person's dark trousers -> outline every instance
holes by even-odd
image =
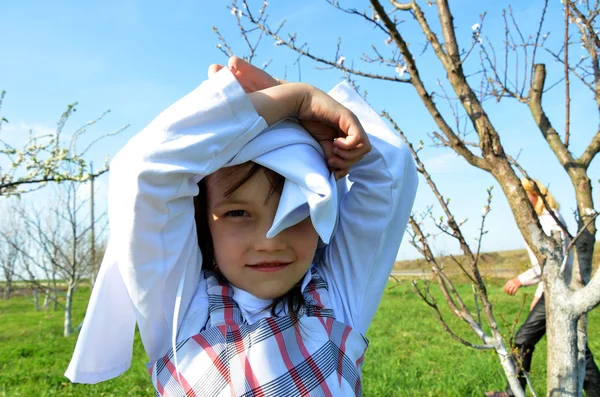
[[[519,364],[519,380],[523,388],[526,389],[526,380],[523,374],[523,370],[528,373],[531,367],[532,358],[535,346],[538,342],[546,333],[546,311],[544,294],[540,299],[529,314],[527,318],[516,334],[514,343],[515,345],[517,366]],[[594,361],[593,354],[586,345],[586,367],[584,383],[584,389],[589,397],[600,397],[600,372]],[[509,396],[514,396],[510,387],[507,385],[506,391]]]

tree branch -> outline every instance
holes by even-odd
[[[459,138],[448,124],[438,109],[431,95],[427,92],[416,65],[416,62],[409,50],[407,44],[397,29],[394,23],[389,17],[381,4],[378,0],[371,0],[371,3],[386,27],[389,31],[393,41],[397,44],[404,58],[410,76],[410,80],[424,104],[438,126],[444,134],[453,150],[461,155],[472,165],[484,170],[490,171],[491,167],[486,160],[476,156],[467,148],[463,141]],[[433,33],[429,30],[429,34],[425,33],[432,44],[435,51],[440,53],[443,58],[447,57]],[[421,10],[412,2],[415,14]],[[421,11],[420,16],[424,19]],[[427,26],[426,21],[423,22]]]
[[[594,158],[600,151],[600,131],[598,131],[591,141],[589,145],[579,159],[579,163],[587,169]]]
[[[541,132],[562,165],[566,170],[577,163],[560,138],[557,132],[553,127],[542,106],[542,97],[545,83],[546,71],[544,64],[537,64],[534,68],[533,82],[529,94],[530,100],[528,104],[532,115]]]
[[[459,50],[455,33],[455,28],[453,22],[453,17],[450,11],[448,1],[446,0],[436,0],[437,8],[445,44],[446,51],[455,68],[458,69],[457,72],[462,72],[462,67]]]
[[[574,292],[570,299],[575,319],[594,309],[600,302],[600,271],[596,271],[596,273],[588,285]]]

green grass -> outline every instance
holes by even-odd
[[[386,292],[368,336],[371,342],[364,365],[364,396],[482,396],[484,391],[504,388],[504,382],[498,359],[493,352],[472,350],[451,339],[444,331],[431,310],[415,295],[402,285]],[[25,297],[17,297],[0,303],[0,396],[153,396],[153,390],[145,368],[146,359],[139,337],[136,336],[132,369],[119,378],[96,385],[71,384],[63,375],[75,344],[76,337],[62,338],[62,312],[45,311],[35,312],[32,303]],[[497,319],[501,323],[500,314],[511,323],[520,307],[522,292],[516,297],[508,297],[501,291],[502,281],[489,280],[488,284]],[[546,347],[544,339],[537,347],[533,365],[533,382],[539,395],[545,395],[545,367]],[[82,288],[75,293],[73,324],[79,324],[84,314],[90,289]],[[471,332],[446,309],[445,316],[460,335],[473,342],[478,342]],[[592,332],[590,336],[590,348],[600,356],[600,336]],[[589,329],[600,328],[600,314],[596,311],[591,313]],[[467,284],[458,286],[468,302],[472,302],[471,288]],[[441,305],[446,305],[436,293]],[[524,291],[532,295],[535,290]]]

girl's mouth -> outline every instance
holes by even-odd
[[[275,272],[283,269],[293,262],[263,262],[251,265],[246,265],[253,270],[263,272]]]

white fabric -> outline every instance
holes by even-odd
[[[526,246],[531,264],[531,268],[519,275],[518,278],[523,286],[528,286],[538,284],[535,294],[535,297],[541,297],[543,293],[543,288],[541,268],[538,261],[530,247],[526,245]],[[551,236],[552,232],[555,231],[559,232],[563,243],[563,252],[567,252],[566,251],[570,241],[563,231],[548,211],[546,209],[539,217],[539,221],[545,234]],[[572,271],[573,263],[573,259],[572,252],[569,252],[565,268],[565,274],[569,282]],[[564,220],[558,211],[554,210],[555,216],[560,220],[562,224],[566,224]]]
[[[271,128],[272,139],[258,144],[267,126],[231,73],[225,68],[188,95],[167,109],[122,149],[110,165],[109,200],[110,241],[90,302],[81,333],[66,376],[74,382],[96,383],[119,375],[130,366],[134,331],[137,322],[145,349],[150,359],[155,360],[169,350],[173,327],[174,307],[178,286],[182,283],[180,318],[178,340],[193,335],[206,323],[207,314],[206,287],[200,279],[201,256],[198,247],[193,214],[193,198],[197,193],[196,181],[220,168],[253,159],[286,176],[286,182],[274,224],[268,233],[273,235],[309,215],[322,240],[328,242],[334,230],[339,206],[339,224],[330,244],[320,249],[318,257],[321,273],[330,287],[329,294],[337,319],[364,333],[372,320],[389,276],[416,192],[417,178],[411,155],[398,137],[346,82],[331,90],[330,95],[355,112],[370,136],[373,150],[351,169],[348,183],[344,180],[335,182],[332,176],[299,161],[289,168],[291,157],[264,152],[266,144],[291,146],[281,137],[290,133],[302,142],[307,133],[289,121]],[[244,291],[236,291],[235,298],[243,312],[255,312],[256,298]],[[314,144],[304,147],[305,160],[320,150]],[[252,145],[263,152],[252,154]],[[187,277],[181,279],[184,269]]]
[[[368,342],[360,333],[335,319],[326,293],[327,285],[316,272],[317,266],[308,271],[313,285],[303,291],[308,313],[301,314],[297,323],[286,317],[271,318],[250,326],[238,310],[237,303],[230,300],[230,285],[226,286],[212,275],[206,278],[210,317],[204,329],[192,337],[178,343],[176,349],[181,362],[172,371],[175,352],[171,351],[147,367],[158,395],[176,397],[193,395],[202,396],[236,396],[249,395],[278,397],[283,396],[360,396],[362,391],[362,365]],[[235,340],[235,348],[229,348],[228,340]]]

